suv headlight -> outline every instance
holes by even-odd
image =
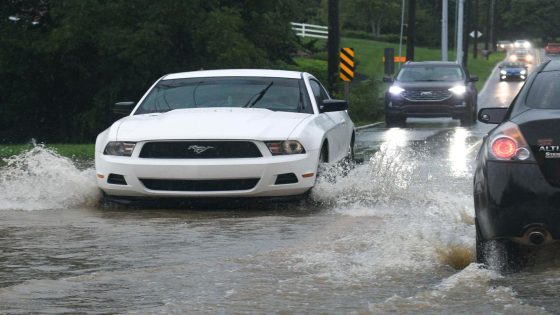
[[[266,142],[267,147],[273,156],[281,155],[304,154],[306,152],[304,148],[301,143],[295,140],[288,140],[286,141],[270,141]]]
[[[507,71],[506,70],[502,70],[501,69],[500,74],[505,75],[507,74]]]
[[[126,156],[130,157],[131,156],[133,151],[136,144],[136,142],[126,142],[116,141],[112,141],[107,144],[103,153],[105,155],[122,156]]]
[[[448,90],[450,91],[456,95],[460,96],[466,93],[466,86],[460,85],[453,87]]]
[[[398,95],[405,91],[403,88],[396,86],[391,86],[389,89],[389,93],[393,95]]]

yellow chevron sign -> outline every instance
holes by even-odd
[[[354,76],[355,63],[354,62],[354,48],[342,48],[340,51],[339,75],[342,80],[348,82],[353,80]]]

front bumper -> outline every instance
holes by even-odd
[[[319,156],[319,151],[309,151],[303,154],[280,156],[268,156],[257,158],[219,159],[158,159],[131,157],[110,156],[97,152],[95,161],[98,187],[110,196],[149,197],[155,198],[166,197],[257,197],[290,196],[303,194],[314,186]],[[224,181],[251,179],[259,179],[253,188],[243,190],[181,191],[148,189],[142,181],[146,179],[169,181],[183,180]],[[297,178],[297,183],[283,184],[276,184],[278,174],[294,173]],[[126,182],[125,185],[108,183],[109,174],[123,175]],[[314,173],[313,177],[305,177],[301,175]]]
[[[465,98],[452,97],[442,101],[411,101],[401,97],[392,96],[386,99],[386,114],[404,117],[417,117],[421,118],[438,117],[458,117],[467,114],[472,110],[469,106]]]
[[[553,239],[560,240],[560,188],[552,185],[544,178],[538,165],[533,163],[518,163],[487,161],[485,178],[480,169],[475,176],[475,211],[484,239],[496,239],[501,238],[514,239],[519,238],[532,227],[541,227],[547,230]]]
[[[500,79],[503,80],[520,80],[524,81],[527,77],[527,74],[523,75],[520,73],[508,73],[504,74],[500,74]]]

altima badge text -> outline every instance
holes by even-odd
[[[194,153],[199,154],[200,154],[210,149],[214,149],[214,147],[210,146],[204,146],[192,145],[188,147],[188,150],[192,150]]]

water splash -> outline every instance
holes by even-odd
[[[91,168],[84,170],[78,169],[72,160],[61,156],[52,150],[41,145],[37,146],[16,156],[4,159],[6,165],[0,168],[0,210],[39,210],[69,208],[79,206],[93,206],[100,200],[100,194],[95,182],[95,171]]]
[[[406,142],[406,135],[394,132],[369,161],[350,170],[345,166],[330,166],[312,191],[312,199],[327,206],[332,212],[345,218],[337,221],[337,226],[325,227],[326,232],[332,229],[330,240],[322,245],[294,252],[296,267],[303,270],[307,268],[324,268],[323,273],[334,280],[358,276],[375,278],[393,271],[421,271],[447,266],[457,269],[466,268],[474,259],[474,211],[471,194],[472,167],[462,155],[463,161],[459,168],[457,161],[444,152],[438,157],[428,145],[413,146]],[[459,150],[454,147],[450,147],[451,153]]]

